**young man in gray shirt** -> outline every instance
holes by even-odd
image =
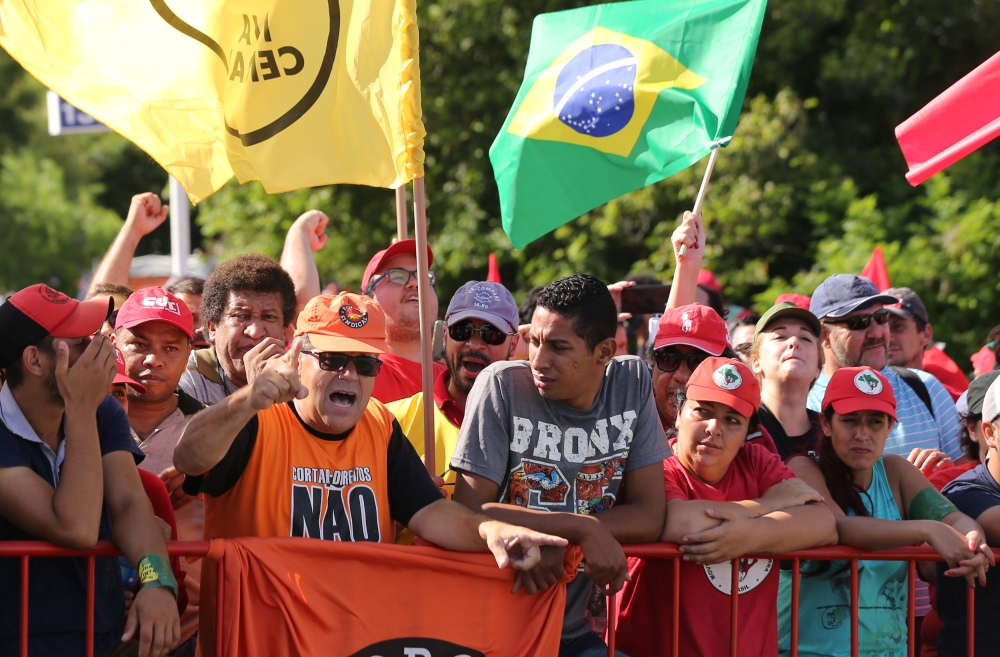
[[[607,647],[593,631],[587,607],[592,585],[609,586],[609,593],[620,590],[627,578],[625,555],[619,543],[659,541],[665,518],[663,460],[671,454],[652,399],[649,369],[636,357],[614,357],[618,310],[607,287],[596,277],[575,274],[550,284],[540,291],[529,334],[529,361],[494,363],[479,375],[468,397],[464,422],[451,466],[459,473],[454,500],[490,516],[566,538],[584,549],[585,569],[567,587],[567,598],[560,657],[596,657],[607,654]],[[532,593],[549,588],[562,573],[563,548],[543,549],[543,562],[530,572],[519,574],[518,585]],[[623,487],[627,490],[627,502],[622,499]]]

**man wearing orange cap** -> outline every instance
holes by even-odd
[[[0,367],[6,380],[0,392],[0,541],[46,540],[71,549],[91,548],[97,540],[112,540],[141,574],[141,587],[129,612],[124,637],[121,628],[125,602],[118,559],[98,556],[95,563],[93,652],[96,656],[123,651],[122,640],[132,639],[139,627],[140,655],[160,657],[171,650],[179,637],[176,581],[166,558],[167,550],[134,465],[143,456],[131,439],[124,411],[107,393],[117,371],[113,343],[98,333],[112,310],[107,299],[80,303],[40,283],[19,291],[0,306]],[[29,647],[33,655],[84,654],[86,638],[87,558],[32,560],[29,590]],[[19,640],[20,596],[3,594],[0,598],[0,655],[17,655]],[[18,591],[22,577],[19,559],[0,559],[0,592]]]
[[[386,350],[381,359],[383,364],[375,383],[373,396],[384,404],[411,397],[422,391],[419,313],[416,256],[416,240],[400,240],[376,254],[367,265],[362,281],[362,289],[365,295],[374,298],[385,312],[386,332],[385,338]],[[433,272],[429,272],[431,316],[437,318],[439,300],[434,292],[435,278]],[[433,366],[435,379],[447,369],[436,362]],[[433,262],[433,254],[428,246],[427,253],[429,267]]]
[[[494,521],[442,498],[392,414],[371,395],[386,347],[384,314],[378,304],[366,297],[346,293],[336,296],[324,295],[313,298],[299,315],[293,346],[285,355],[270,359],[250,384],[193,418],[173,453],[176,467],[189,476],[184,489],[191,494],[205,492],[205,538],[294,536],[346,541],[394,542],[394,520],[422,538],[454,550],[492,550],[501,566],[509,560],[517,567],[530,568],[538,561],[540,544],[565,545],[564,540]]]

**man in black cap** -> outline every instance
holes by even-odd
[[[169,565],[165,543],[134,464],[143,457],[132,440],[126,414],[107,392],[118,370],[112,342],[98,333],[112,309],[107,299],[78,302],[40,283],[18,292],[0,306],[0,369],[4,370],[4,384],[0,392],[0,541],[48,541],[71,549],[87,549],[100,540],[113,540],[140,573],[141,587],[129,612],[123,637],[120,627],[124,613],[124,595],[118,558],[96,558],[93,649],[95,655],[136,654],[135,644],[127,645],[140,624],[138,654],[159,657],[171,651],[180,635],[176,601],[177,585]],[[88,560],[84,558],[32,559],[29,590],[29,648],[32,655],[77,655],[85,653]],[[0,605],[0,655],[18,655],[20,639],[20,596],[8,594],[19,589],[21,578],[20,559],[0,559]]]

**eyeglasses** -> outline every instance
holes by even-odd
[[[320,369],[325,371],[338,372],[345,371],[349,363],[354,362],[356,372],[359,376],[374,377],[379,373],[383,362],[374,356],[353,356],[337,352],[303,351],[300,353],[312,355],[317,358]]]
[[[873,319],[879,325],[883,325],[888,322],[890,315],[890,311],[884,308],[869,314],[861,315],[857,315],[843,319],[828,319],[824,320],[825,323],[834,324],[844,324],[850,330],[854,331],[867,329]]]
[[[515,335],[515,332],[505,332],[489,324],[485,324],[479,328],[475,328],[471,322],[466,321],[454,324],[448,328],[449,337],[458,342],[466,342],[472,339],[474,333],[479,332],[482,339],[487,345],[496,346],[503,344],[508,337]]]
[[[705,352],[694,352],[685,354],[675,351],[660,350],[654,352],[653,356],[657,368],[664,372],[670,373],[678,370],[682,362],[686,363],[689,370],[693,372],[699,364],[709,357],[709,354]]]
[[[401,286],[407,285],[411,277],[417,281],[417,272],[400,268],[391,268],[372,279],[366,289],[365,294],[370,296],[377,284],[384,279],[388,278],[391,283]],[[436,283],[436,274],[432,271],[428,271],[428,277],[430,285],[434,287]]]

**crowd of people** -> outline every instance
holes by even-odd
[[[290,227],[280,261],[250,253],[223,263],[204,281],[187,277],[157,287],[129,290],[128,270],[139,239],[164,221],[167,211],[154,193],[135,196],[125,223],[80,302],[38,283],[0,303],[0,540],[43,540],[74,549],[112,540],[125,557],[96,559],[94,655],[190,656],[197,652],[202,562],[168,558],[165,541],[247,537],[286,537],[409,544],[418,539],[452,550],[489,550],[499,566],[516,569],[513,596],[546,591],[563,576],[566,546],[579,544],[585,561],[568,585],[559,657],[606,656],[606,629],[598,616],[606,593],[621,592],[615,609],[619,654],[634,657],[670,655],[676,630],[682,655],[728,655],[730,637],[708,620],[727,614],[734,585],[739,594],[740,654],[790,653],[792,575],[777,559],[743,558],[838,544],[874,550],[928,544],[944,561],[919,564],[916,640],[923,655],[958,655],[966,652],[966,586],[975,588],[976,648],[986,655],[999,643],[1000,586],[989,544],[1000,545],[1000,378],[994,370],[946,386],[923,366],[934,337],[924,303],[907,287],[880,292],[867,278],[834,273],[809,296],[787,295],[760,315],[744,312],[729,325],[718,282],[701,268],[707,240],[700,217],[686,214],[672,237],[676,263],[668,302],[657,322],[621,314],[621,295],[635,280],[609,284],[587,274],[574,274],[531,291],[521,308],[501,283],[469,280],[450,299],[444,314],[443,361],[434,365],[433,400],[421,391],[420,332],[415,241],[399,240],[371,257],[358,293],[324,294],[312,254],[325,244],[326,215],[307,211]],[[87,559],[34,559],[30,561],[29,655],[82,654],[85,637]],[[798,639],[800,655],[850,655],[850,570],[848,562],[806,561],[801,568]],[[858,565],[859,655],[903,655],[907,649],[907,565],[866,559]],[[20,598],[0,595],[0,655],[19,654]],[[623,543],[678,543],[681,567],[657,559],[625,558]],[[22,561],[0,558],[0,591],[18,591]],[[434,413],[435,471],[422,464],[426,412]],[[670,593],[680,577],[680,609]]]

